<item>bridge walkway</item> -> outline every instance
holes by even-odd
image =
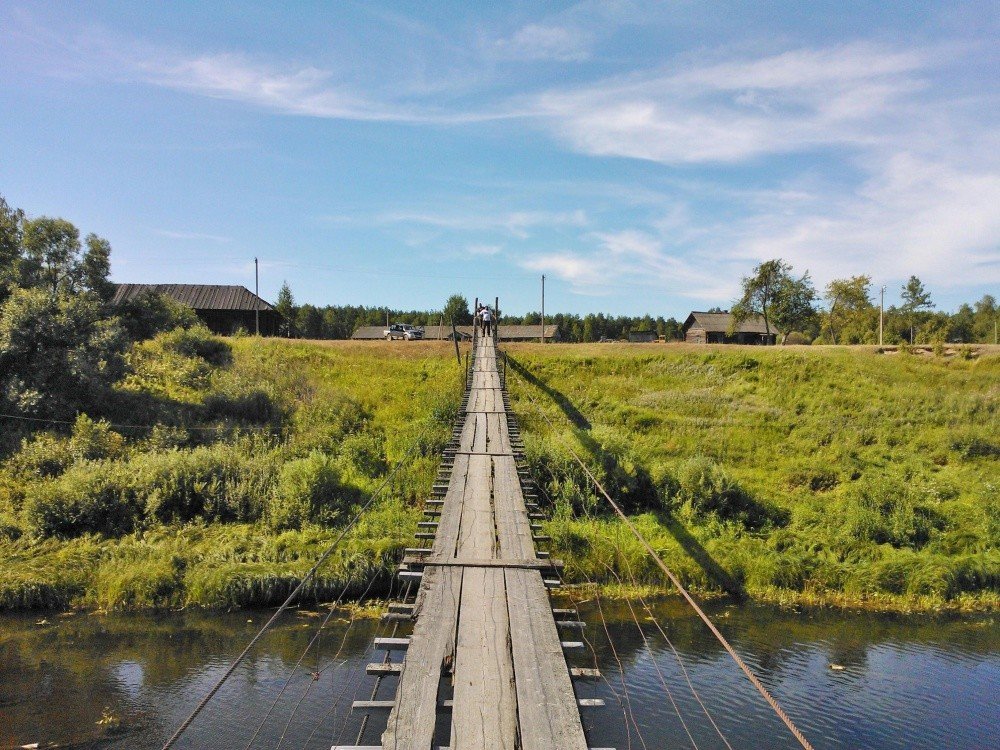
[[[515,447],[516,424],[508,411],[493,337],[477,338],[459,438],[445,453],[445,463],[453,463],[437,521],[425,522],[425,528],[434,528],[432,547],[409,551],[402,574],[420,578],[420,586],[411,610],[415,623],[409,640],[394,645],[407,648],[381,747],[396,750],[429,750],[446,732],[451,750],[531,748],[535,750],[586,750],[587,746],[571,676],[563,649],[581,644],[562,641],[546,588],[545,572],[558,564],[537,554],[533,526],[519,476]]]

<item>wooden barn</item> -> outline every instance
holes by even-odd
[[[629,341],[632,343],[654,343],[658,341],[658,334],[654,331],[630,331],[628,335]]]
[[[774,344],[777,336],[774,332],[768,333],[763,318],[758,316],[745,320],[733,329],[731,312],[718,313],[691,311],[682,327],[686,342],[704,344],[710,343],[733,344]]]
[[[117,284],[112,304],[122,304],[148,292],[167,295],[174,300],[192,308],[209,329],[218,334],[228,335],[242,329],[252,334],[256,329],[256,318],[259,313],[260,335],[271,336],[278,335],[282,316],[272,305],[255,295],[243,286],[234,285],[168,284]]]

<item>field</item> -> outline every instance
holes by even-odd
[[[511,345],[508,383],[536,479],[549,503],[552,555],[566,560],[568,580],[625,592],[665,582],[573,463],[571,449],[585,458],[684,582],[706,596],[721,592],[776,601],[901,609],[996,609],[1000,594],[1000,351],[880,354],[870,348],[750,348],[671,345]],[[107,609],[271,604],[282,599],[352,514],[408,455],[382,496],[309,590],[309,599],[330,600],[347,583],[353,596],[386,593],[398,552],[410,544],[459,400],[460,376],[451,344],[431,342],[295,342],[238,337],[225,342],[176,331],[136,346],[106,423],[80,417],[75,425],[8,432],[0,475],[0,608],[85,607]]]
[[[903,352],[881,353],[871,347],[715,347],[676,345],[511,346],[509,385],[535,473],[556,508],[548,530],[572,580],[603,582],[624,588],[663,581],[634,540],[587,484],[571,457],[570,448],[597,467],[611,494],[622,501],[670,566],[690,585],[705,592],[724,590],[760,599],[905,609],[996,608],[1000,583],[1000,350],[956,351],[952,356]]]

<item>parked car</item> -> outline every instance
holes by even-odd
[[[419,340],[423,338],[425,329],[406,324],[397,323],[384,330],[383,335],[386,340],[402,339],[403,340]]]

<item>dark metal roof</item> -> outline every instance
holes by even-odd
[[[694,328],[704,330],[708,332],[716,332],[729,333],[732,321],[732,313],[715,313],[692,311],[683,325],[684,331]],[[766,334],[767,330],[763,318],[759,316],[754,316],[744,321],[736,327],[735,332],[742,333],[753,333]],[[772,327],[771,334],[776,333]]]
[[[117,284],[112,304],[120,304],[133,299],[143,293],[150,292],[164,294],[181,303],[198,310],[276,311],[274,307],[264,300],[258,297],[243,286],[235,285],[169,284]]]

